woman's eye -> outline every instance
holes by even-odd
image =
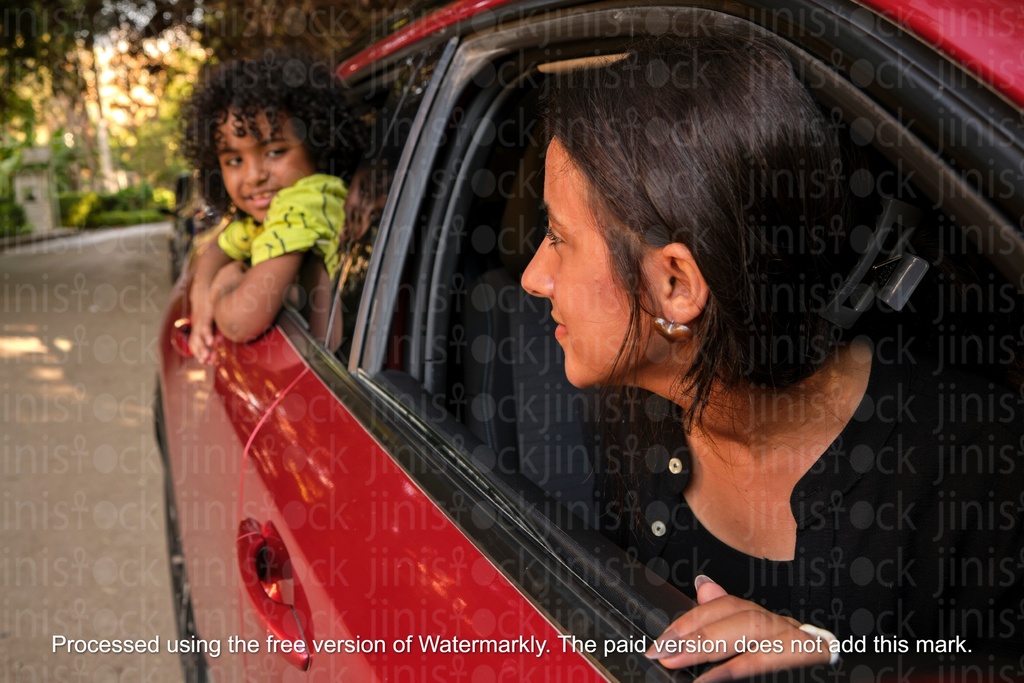
[[[545,226],[545,238],[549,240],[553,246],[554,245],[559,243],[563,240],[555,235],[551,228],[549,224]]]

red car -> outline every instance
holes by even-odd
[[[462,0],[421,17],[352,54],[337,67],[373,133],[389,186],[381,189],[373,239],[356,286],[339,287],[329,323],[345,333],[311,334],[322,327],[289,304],[265,335],[245,345],[219,340],[215,365],[203,367],[188,355],[187,265],[165,312],[156,425],[166,462],[168,529],[183,661],[188,680],[566,681],[687,679],[643,658],[642,651],[689,601],[587,525],[594,513],[586,436],[579,418],[593,403],[565,380],[545,304],[524,294],[517,281],[537,242],[542,189],[537,99],[547,76],[576,60],[623,51],[635,36],[741,24],[779,36],[822,105],[863,151],[872,168],[865,196],[890,185],[912,188],[931,221],[923,230],[948,231],[986,268],[991,286],[976,306],[984,321],[958,361],[997,375],[1001,370],[1002,321],[987,317],[1007,298],[1016,312],[1024,305],[1024,13],[1014,1],[748,0],[649,3],[571,0]],[[909,672],[864,664],[868,681]],[[1019,662],[988,677],[1024,678]],[[1008,338],[1021,345],[1020,328]]]

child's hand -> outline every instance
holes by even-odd
[[[196,269],[189,296],[191,307],[191,331],[189,339],[189,348],[193,356],[202,364],[211,364],[213,359],[215,299],[218,295],[212,284],[219,271],[234,263],[231,258],[222,251],[214,240],[206,242],[200,249],[196,265]]]
[[[233,261],[218,270],[209,287],[205,288],[193,287],[191,296],[192,310],[189,347],[194,357],[202,364],[212,364],[214,357],[213,351],[214,339],[214,316],[216,300],[236,289],[242,280],[247,269],[244,263]]]
[[[214,340],[213,325],[213,308],[206,292],[197,292],[193,290],[192,301],[191,330],[189,337],[189,349],[198,362],[210,365],[213,361],[213,344]]]

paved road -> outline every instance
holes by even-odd
[[[161,464],[151,428],[159,317],[169,289],[166,224],[97,232],[9,249],[0,256],[0,564],[0,681],[181,681],[177,659],[166,652],[165,639],[175,637],[164,536]],[[84,654],[51,651],[54,635],[75,639],[159,639],[160,654]]]

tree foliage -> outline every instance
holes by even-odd
[[[248,0],[241,2],[223,0],[0,0],[3,28],[0,51],[0,157],[12,158],[17,147],[48,142],[58,164],[58,180],[62,190],[82,190],[102,173],[98,159],[102,135],[108,135],[117,170],[158,185],[169,186],[183,165],[178,156],[178,105],[188,93],[203,63],[238,58],[260,59],[267,48],[306,51],[333,63],[372,27],[396,21],[409,0]]]

